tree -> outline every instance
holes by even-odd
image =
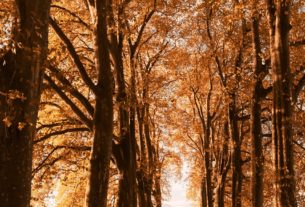
[[[30,0],[12,2],[13,6],[11,7],[14,11],[14,16],[10,23],[13,27],[7,32],[10,36],[10,42],[0,59],[0,94],[0,121],[0,161],[1,165],[0,170],[0,195],[1,205],[5,207],[12,206],[20,207],[30,206],[31,192],[32,147],[35,134],[35,129],[43,77],[44,63],[47,53],[48,31],[48,24],[50,1],[46,0],[42,1],[38,0],[31,1]]]
[[[273,77],[273,95],[272,122],[273,126],[272,131],[272,138],[275,179],[274,183],[276,192],[274,202],[274,206],[297,206],[295,196],[294,164],[293,159],[292,127],[291,122],[291,115],[292,111],[291,104],[291,78],[289,52],[289,31],[291,26],[289,22],[290,20],[290,1],[266,1],[268,10],[269,23],[270,45],[271,66]]]
[[[252,206],[255,207],[263,206],[263,177],[264,164],[263,155],[262,137],[261,114],[261,101],[263,92],[263,88],[262,81],[267,73],[266,68],[262,64],[262,60],[260,56],[261,52],[261,44],[259,26],[260,18],[258,10],[254,8],[251,25],[252,35],[253,61],[254,80],[253,89],[251,100],[251,143],[252,147],[251,152],[251,174],[252,172],[251,181]],[[257,1],[253,1],[253,5],[256,5]]]

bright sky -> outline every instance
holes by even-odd
[[[185,182],[181,181],[177,181],[179,182],[172,182],[172,184],[171,189],[172,187],[171,195],[172,195],[171,199],[167,201],[163,201],[162,207],[195,207],[192,202],[193,201],[188,200],[186,196],[187,187]]]
[[[194,203],[190,200],[188,200],[186,195],[187,189],[187,179],[186,179],[188,175],[188,168],[185,162],[184,163],[182,171],[182,176],[181,180],[172,180],[171,183],[171,196],[170,200],[164,201],[162,203],[162,207],[195,207]]]

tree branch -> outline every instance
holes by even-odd
[[[64,85],[65,85],[68,90],[68,92],[78,100],[86,109],[91,116],[92,117],[93,117],[94,111],[94,109],[86,97],[82,94],[76,89],[73,87],[69,80],[66,79],[63,75],[60,70],[55,67],[51,65],[47,68],[49,68],[51,72],[55,74],[56,78]]]
[[[293,97],[293,102],[296,102],[299,95],[301,91],[305,85],[305,73],[294,87],[293,94],[292,93]],[[303,66],[301,66],[301,71],[305,69],[305,67]]]
[[[136,51],[136,50],[138,47],[141,40],[146,26],[149,21],[152,17],[156,10],[156,1],[154,1],[154,6],[152,10],[153,11],[151,11],[147,14],[145,16],[139,31],[136,39],[134,43],[131,42],[130,37],[129,40],[130,47],[131,53],[131,57],[133,57]]]
[[[58,5],[51,5],[51,8],[56,8],[62,10],[66,12],[77,19],[79,22],[81,24],[91,31],[92,31],[91,27],[78,16],[78,15],[66,8],[62,7]]]
[[[297,47],[305,45],[305,39],[301,39],[303,40],[298,40],[290,42],[289,45],[290,46]]]
[[[93,128],[93,124],[91,119],[87,118],[87,116],[82,112],[80,108],[73,103],[70,99],[55,83],[46,73],[44,76],[45,80],[47,80],[50,85],[53,89],[63,100],[66,104],[70,106],[70,107],[80,119],[88,128],[92,130]]]
[[[33,141],[33,144],[36,144],[43,141],[48,139],[54,136],[61,135],[68,133],[75,132],[88,131],[86,132],[91,131],[86,127],[78,127],[80,128],[75,128],[65,129],[60,131],[56,131],[45,135],[36,140]]]
[[[96,94],[97,94],[97,88],[95,84],[94,84],[92,80],[87,73],[87,72],[78,55],[72,43],[64,33],[55,21],[50,17],[50,24],[59,37],[65,44],[74,62],[78,69],[83,80],[92,91]]]

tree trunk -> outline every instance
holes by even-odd
[[[147,147],[148,164],[147,168],[148,174],[146,180],[146,187],[145,191],[146,193],[147,207],[152,207],[152,201],[153,181],[153,173],[156,171],[152,170],[155,168],[155,164],[153,160],[153,147],[151,141],[150,133],[149,116],[149,104],[145,103],[147,104],[144,104],[145,109],[144,126],[144,133]]]
[[[224,139],[222,152],[221,161],[217,183],[217,185],[215,189],[215,197],[214,206],[217,207],[224,207],[225,188],[226,184],[226,180],[228,171],[230,167],[230,159],[228,143],[229,143],[229,136],[230,138],[229,132],[229,128],[227,120],[224,124],[224,130],[223,128],[224,134]]]
[[[206,194],[207,198],[206,196],[207,207],[213,207],[213,196],[212,177],[212,168],[210,160],[211,159],[210,152],[210,128],[211,124],[210,121],[210,117],[207,117],[207,121],[206,130],[204,138],[204,162],[205,168],[204,166],[205,172],[205,185],[206,191],[205,189]]]
[[[254,78],[255,82],[253,87],[251,109],[251,142],[252,146],[251,155],[251,169],[252,173],[251,182],[252,207],[259,207],[263,206],[263,167],[264,169],[263,161],[264,163],[263,156],[262,136],[261,121],[261,97],[263,73],[262,68],[262,61],[260,57],[261,50],[260,48],[259,25],[259,18],[257,13],[252,18],[252,30],[253,60],[253,69],[255,77]]]
[[[230,134],[233,148],[232,155],[232,207],[241,207],[241,201],[242,181],[242,175],[241,154],[241,143],[238,130],[238,124],[236,112],[236,99],[235,94],[231,94],[231,102],[229,105],[229,122]]]
[[[207,207],[207,202],[208,204],[207,199],[206,184],[206,179],[207,178],[203,177],[201,183],[201,207]]]
[[[162,164],[159,160],[159,144],[157,141],[156,146],[156,148],[153,154],[154,158],[153,157],[154,162],[154,166],[153,181],[153,194],[155,202],[156,207],[161,207],[162,205],[162,200],[161,183],[161,176]]]
[[[133,201],[134,195],[131,193],[135,193],[134,190],[131,190],[130,186],[134,186],[132,184],[130,164],[130,140],[129,138],[121,140],[120,145],[121,154],[119,155],[122,156],[122,162],[120,163],[117,162],[117,166],[119,170],[120,174],[119,187],[117,207],[130,207],[134,205],[134,199]]]
[[[295,195],[295,189],[293,153],[292,135],[291,114],[291,76],[289,58],[289,31],[291,26],[289,25],[290,7],[291,1],[281,1],[277,0],[275,3],[271,0],[267,0],[267,4],[269,13],[270,31],[270,45],[271,63],[273,78],[273,93],[272,130],[272,143],[274,164],[275,176],[275,207],[296,207],[297,205]]]
[[[23,1],[15,1],[18,15],[12,29],[14,35],[12,40],[15,44],[11,46],[10,50],[4,56],[0,58],[0,154],[0,196],[1,206],[6,207],[30,207],[31,191],[32,149],[38,110],[40,100],[41,88],[43,77],[43,65],[46,58],[48,34],[48,21],[50,5],[50,0],[25,0]]]
[[[113,122],[113,105],[112,98],[113,92],[112,79],[112,73],[110,64],[109,43],[107,35],[107,0],[95,0],[95,14],[96,14],[94,35],[95,63],[98,73],[98,77],[94,123],[94,138],[90,161],[90,170],[88,190],[86,202],[86,206],[91,207],[107,207],[107,199],[109,175],[109,167],[112,150]]]
[[[137,172],[138,185],[139,201],[139,207],[153,207],[152,200],[152,189],[153,185],[152,184],[153,171],[154,165],[153,167],[152,148],[150,135],[149,118],[149,104],[145,103],[141,106],[143,107],[138,107],[138,114],[139,130],[139,134],[141,150],[140,168]],[[146,98],[147,93],[147,89],[144,89],[142,98],[145,102]],[[143,86],[147,88],[147,85]]]
[[[136,168],[137,170],[136,161],[136,130],[135,126],[136,108],[136,82],[135,77],[136,79],[134,59],[131,56],[131,78],[130,82],[131,82],[130,102],[131,104],[130,108],[129,127],[130,132],[129,137],[129,144],[128,154],[129,152],[128,167],[129,175],[130,183],[129,181],[130,187],[129,185],[130,200],[128,204],[128,206],[132,207],[136,207],[137,205],[137,193],[136,172]]]

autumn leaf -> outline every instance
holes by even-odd
[[[6,127],[10,127],[12,125],[12,121],[10,117],[6,117],[1,121],[3,121]]]

